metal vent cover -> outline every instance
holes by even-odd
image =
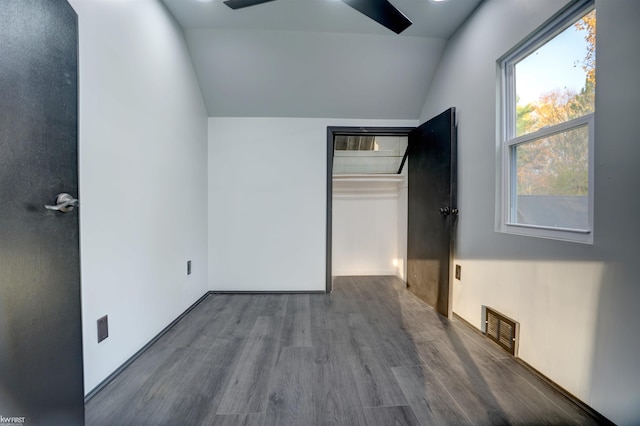
[[[496,343],[506,351],[512,355],[517,356],[517,352],[519,332],[519,324],[513,320],[509,318],[489,307],[485,307],[485,321],[486,329],[485,333],[487,337]]]

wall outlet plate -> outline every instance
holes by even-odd
[[[104,340],[109,336],[108,331],[108,316],[106,315],[97,320],[98,344],[99,343]]]

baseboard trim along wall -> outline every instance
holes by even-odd
[[[598,424],[602,425],[615,426],[615,423],[608,419],[593,408],[579,399],[562,387],[520,358],[516,357],[515,360],[520,364],[537,376],[541,380],[553,388],[574,404],[578,406],[597,420]]]
[[[568,400],[588,413],[598,421],[598,424],[615,426],[615,424],[590,406],[576,397],[565,389],[533,367],[525,361],[518,357],[513,357],[516,361],[536,376],[543,382],[547,384],[553,388]],[[504,351],[499,345],[487,338],[485,334],[480,330],[454,312],[452,316],[470,329],[486,338],[490,341],[497,347]],[[506,351],[505,354],[510,355]]]
[[[209,294],[214,294],[212,295],[219,294],[252,294],[326,294],[326,290],[318,290],[296,291],[245,291],[223,290],[216,290],[214,291],[209,291]]]
[[[318,291],[232,291],[208,291],[182,313],[141,348],[112,373],[102,381],[87,394],[84,399],[85,404],[106,386],[111,382],[123,371],[145,352],[150,347],[162,337],[191,311],[209,296],[217,294],[326,294],[324,290]]]
[[[90,400],[107,385],[138,358],[150,347],[156,342],[191,311],[209,296],[213,292],[208,291],[190,306],[181,314],[163,329],[145,345],[135,353],[113,372],[102,381],[87,394],[84,399],[85,404]]]
[[[85,404],[89,401],[106,386],[111,382],[138,358],[190,312],[209,296],[217,294],[325,294],[325,291],[279,291],[275,292],[265,291],[208,291],[196,301],[141,348],[87,394],[84,399]],[[598,420],[600,424],[615,425],[611,421],[582,401],[577,398],[524,361],[517,357],[513,357],[518,362],[537,376],[544,382],[550,385],[570,401],[588,412]],[[454,312],[453,317],[475,332],[485,337],[484,333]]]

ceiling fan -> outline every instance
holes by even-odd
[[[343,2],[384,26],[394,32],[399,34],[413,23],[403,13],[396,8],[387,0],[342,0]],[[223,2],[232,9],[238,9],[269,2],[275,0],[227,0]]]

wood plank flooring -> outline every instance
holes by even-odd
[[[126,425],[347,425],[404,425],[527,424],[590,425],[598,422],[465,324],[444,318],[407,291],[401,281],[392,277],[337,277],[332,295],[310,294],[266,294],[210,295],[124,371],[86,404],[86,424],[99,426]]]

